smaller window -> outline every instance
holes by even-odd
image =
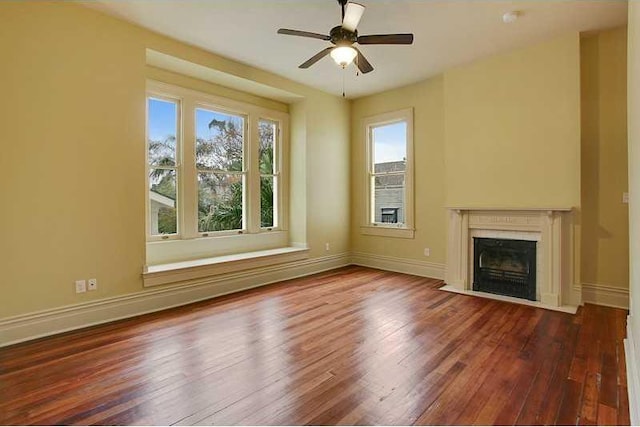
[[[413,237],[413,181],[412,177],[413,165],[412,161],[413,135],[412,109],[389,113],[365,119],[365,123],[367,170],[367,193],[366,220],[362,229],[362,233],[400,237]]]
[[[259,119],[259,158],[260,180],[260,222],[261,228],[274,228],[279,226],[278,221],[278,198],[277,189],[279,188],[278,184],[279,166],[277,149],[278,145],[279,131],[278,122],[263,119]]]
[[[149,194],[148,201],[148,233],[151,238],[167,238],[178,235],[178,194],[179,116],[180,106],[178,100],[166,99],[155,97],[148,97],[147,102],[148,125],[147,132],[147,157]]]

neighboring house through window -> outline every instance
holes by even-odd
[[[398,223],[398,212],[399,208],[380,208],[381,214],[381,222],[384,223]]]
[[[174,199],[163,195],[153,190],[149,190],[150,214],[149,218],[151,235],[157,235],[161,234],[160,227],[160,217],[164,218],[168,215],[172,216],[175,211],[176,204]]]

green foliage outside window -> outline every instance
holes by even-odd
[[[199,171],[198,176],[198,228],[200,232],[243,229],[243,186],[241,175],[228,172],[241,172],[243,168],[243,121],[232,118],[228,120],[213,120],[208,124],[211,131],[209,138],[198,138],[196,142],[196,167]],[[162,169],[162,167],[175,167],[175,136],[171,135],[161,141],[149,141],[150,190],[176,201],[176,188],[175,169]],[[259,132],[260,137],[259,158],[260,173],[267,175],[273,174],[274,164],[273,144],[275,127],[270,123],[261,121]],[[261,227],[273,227],[274,179],[270,177],[260,179],[261,217]],[[162,208],[158,212],[158,233],[163,234],[176,233],[176,208]]]

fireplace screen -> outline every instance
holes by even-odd
[[[484,238],[474,238],[474,277],[473,290],[480,291],[532,300],[536,300],[536,241]]]

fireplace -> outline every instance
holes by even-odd
[[[474,263],[473,290],[521,298],[536,301],[536,241],[474,237],[474,248],[473,253]]]
[[[573,282],[579,280],[574,273],[575,262],[574,241],[574,216],[571,208],[555,207],[526,208],[492,207],[449,207],[447,266],[443,290],[482,297],[504,299],[494,293],[476,291],[475,281],[474,252],[475,239],[486,238],[529,241],[528,245],[535,246],[535,258],[529,259],[530,288],[524,297],[512,298],[514,302],[566,312],[575,313],[581,302],[581,289]],[[507,287],[509,291],[514,289],[513,284]],[[522,291],[520,284],[516,289]]]

